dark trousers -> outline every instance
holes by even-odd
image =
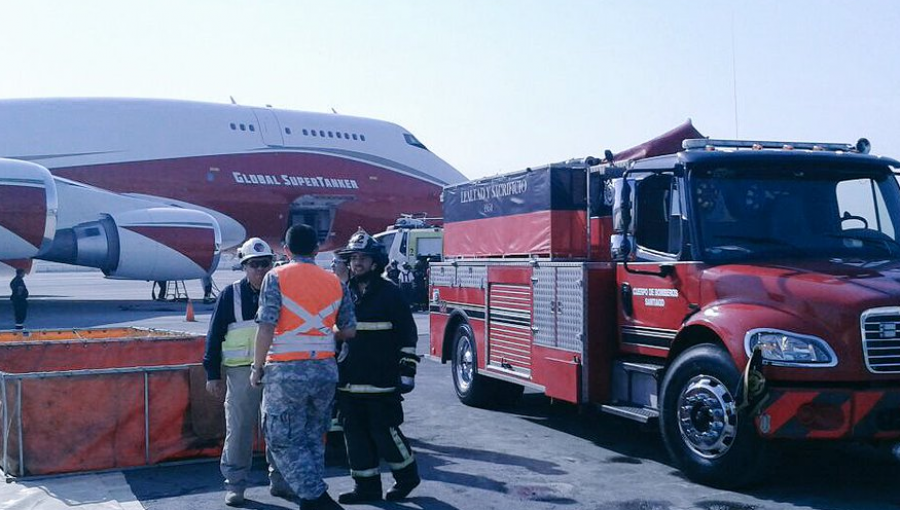
[[[384,459],[391,469],[398,483],[405,477],[419,479],[415,470],[414,457],[408,440],[398,428],[403,421],[403,411],[399,394],[379,396],[358,396],[338,391],[338,418],[343,428],[351,474],[354,479],[369,479],[380,476],[378,471],[379,459]]]
[[[27,315],[27,309],[28,307],[27,300],[21,299],[16,299],[12,300],[11,299],[14,312],[15,322],[17,327],[23,326]]]
[[[400,286],[401,292],[404,298],[407,302],[407,304],[411,306],[415,304],[414,288],[412,283],[401,283]]]

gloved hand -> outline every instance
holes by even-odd
[[[399,389],[401,394],[405,394],[411,392],[415,386],[415,377],[417,369],[417,365],[420,359],[418,356],[409,354],[403,354],[403,357],[401,358],[399,367],[400,377]]]

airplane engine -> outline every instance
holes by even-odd
[[[168,207],[162,207],[121,212],[104,215],[101,219],[58,231],[51,250],[39,258],[101,269],[107,277],[119,279],[174,280],[198,279],[212,273],[217,266],[220,253],[221,233],[218,224],[212,216],[201,211]]]
[[[57,205],[57,193],[55,184],[49,171],[40,165],[25,161],[0,158],[0,259],[27,259],[35,256],[51,244],[56,226]]]

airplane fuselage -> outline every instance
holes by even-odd
[[[91,224],[109,215],[166,208],[166,221],[150,214],[129,217],[133,225],[126,228],[159,242],[173,235],[147,235],[153,228],[190,227],[206,221],[179,216],[178,210],[198,210],[214,218],[216,250],[235,246],[253,235],[277,243],[291,224],[309,223],[320,232],[323,250],[337,248],[359,227],[372,231],[381,230],[401,213],[439,214],[441,186],[466,178],[423,146],[412,134],[396,124],[364,118],[241,106],[180,101],[133,99],[35,99],[0,101],[0,157],[35,163],[51,171],[59,197],[58,211],[53,211],[57,237],[35,248],[35,257],[74,263],[94,246],[84,241]],[[0,209],[0,231],[22,239],[40,237],[38,233],[23,235],[22,215],[3,215]],[[0,196],[10,197],[25,189],[20,182],[6,179],[0,167]],[[119,249],[117,239],[110,248],[94,258]],[[199,261],[189,250],[176,248],[182,254]],[[0,246],[0,259],[8,258]]]
[[[0,196],[10,204],[41,187],[48,204],[26,215],[0,205],[0,236],[18,248],[6,254],[0,246],[0,259],[32,257],[102,268],[110,277],[151,278],[189,273],[190,264],[206,271],[221,250],[236,246],[252,235],[277,244],[290,224],[308,223],[319,231],[322,251],[340,247],[358,226],[371,231],[381,230],[401,213],[439,214],[441,186],[466,179],[463,175],[425,148],[412,134],[396,124],[366,118],[221,104],[141,99],[31,99],[0,101],[0,158],[11,160],[0,166]],[[150,242],[160,267],[169,258],[178,269],[145,271],[139,267]],[[16,166],[15,161],[34,162],[52,173],[50,182],[33,168]],[[46,233],[34,220],[46,211]],[[196,239],[187,243],[185,233],[197,233]]]

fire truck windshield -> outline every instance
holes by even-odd
[[[833,258],[863,260],[900,259],[900,188],[889,168],[880,166],[798,165],[793,161],[789,166],[784,164],[719,166],[694,168],[689,175],[689,193],[701,258],[713,262],[776,257],[805,258]]]

